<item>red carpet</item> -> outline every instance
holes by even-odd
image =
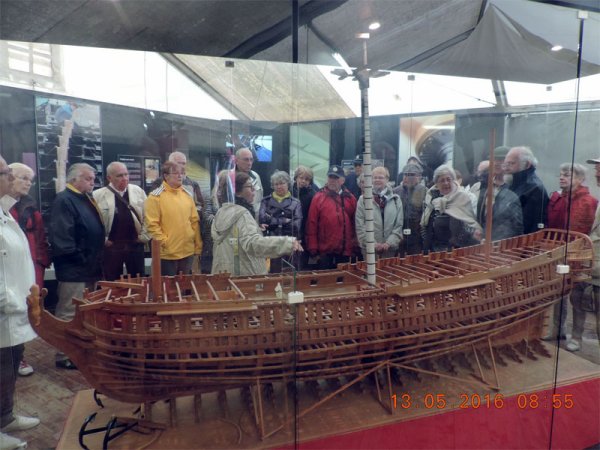
[[[583,449],[600,442],[600,378],[556,388],[555,409],[552,405],[553,393],[552,389],[536,392],[539,403],[536,408],[533,393],[504,398],[504,403],[488,407],[482,404],[478,409],[471,408],[455,410],[445,413],[365,430],[302,443],[298,446],[301,450],[318,449],[547,449]],[[397,415],[403,413],[398,409]]]

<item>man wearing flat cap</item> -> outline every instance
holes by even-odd
[[[493,241],[509,238],[523,234],[523,219],[522,210],[519,198],[514,192],[510,190],[505,182],[502,164],[509,151],[508,147],[501,146],[494,149],[494,161],[493,174],[490,178],[489,171],[489,161],[483,161],[478,168],[481,185],[478,198],[477,209],[477,220],[485,230],[487,219],[487,188],[490,184],[493,186],[492,209],[492,233],[491,237]]]
[[[413,163],[407,163],[402,171],[402,180],[399,186],[392,191],[399,195],[402,201],[404,216],[403,232],[404,238],[400,245],[400,255],[403,256],[422,253],[422,242],[421,227],[420,223],[427,189],[423,183],[421,183],[423,169],[419,164]]]
[[[355,229],[355,214],[357,202],[355,196],[347,189],[343,187],[345,179],[343,170],[340,166],[334,165],[329,168],[326,186],[315,194],[310,206],[306,228],[306,236],[307,248],[311,256],[319,256],[318,269],[328,269],[335,268],[338,263],[348,262],[357,250],[358,246]]]
[[[600,339],[600,204],[595,213],[595,219],[589,236],[593,243],[594,247],[594,262],[592,272],[592,279],[586,283],[578,283],[574,285],[570,297],[573,308],[573,327],[570,340],[566,344],[566,349],[573,352],[580,350],[582,343],[582,338],[586,316],[586,312],[590,311],[595,313],[596,325],[596,331]],[[588,159],[586,163],[594,165],[596,182],[600,187],[600,158]]]

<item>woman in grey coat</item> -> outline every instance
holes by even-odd
[[[402,238],[403,220],[403,209],[402,202],[399,196],[393,193],[391,188],[388,184],[389,180],[389,171],[384,167],[377,167],[372,170],[373,187],[374,228],[375,234],[375,251],[378,258],[392,257],[396,255]],[[363,255],[366,256],[366,229],[364,196],[361,195],[358,201],[355,219],[355,223],[357,236]]]

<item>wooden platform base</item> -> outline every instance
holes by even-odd
[[[56,449],[79,449],[78,437],[83,421],[93,413],[97,413],[95,420],[87,425],[86,430],[105,427],[113,417],[140,418],[162,424],[154,429],[146,424],[137,431],[131,429],[107,444],[110,449],[148,448],[152,449],[243,448],[260,448],[286,446],[297,441],[306,441],[451,411],[466,405],[472,407],[479,401],[484,408],[486,402],[553,387],[555,372],[559,386],[600,377],[600,366],[550,344],[543,344],[543,349],[526,356],[515,349],[514,356],[508,352],[496,358],[499,390],[485,388],[474,376],[477,361],[472,354],[456,355],[448,360],[440,360],[418,366],[413,370],[391,368],[392,389],[388,390],[386,370],[373,374],[337,395],[332,395],[351,380],[337,379],[333,381],[292,385],[277,384],[204,394],[200,397],[185,397],[142,406],[123,403],[100,397],[105,407],[101,408],[94,402],[92,390],[79,391]],[[105,431],[84,436],[84,444],[91,449],[102,449]],[[492,360],[484,355],[479,361],[487,382],[493,381]],[[328,397],[332,397],[309,412],[314,405]],[[511,356],[524,362],[512,361]],[[438,372],[438,377],[427,372]]]

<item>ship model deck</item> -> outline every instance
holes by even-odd
[[[30,303],[30,321],[40,336],[70,357],[91,385],[104,394],[121,401],[144,402],[230,388],[261,382],[309,380],[357,376],[387,361],[404,365],[478,345],[495,345],[540,337],[540,318],[549,307],[569,292],[573,283],[587,278],[591,270],[592,244],[584,234],[547,229],[532,234],[447,252],[377,260],[375,286],[366,281],[365,263],[339,265],[336,270],[233,278],[229,274],[207,275],[200,274],[143,278],[127,278],[114,282],[100,282],[100,289],[75,300],[77,310],[72,321],[63,321]],[[299,290],[305,295],[302,303],[289,304],[287,294]],[[571,268],[565,275],[556,266]]]

